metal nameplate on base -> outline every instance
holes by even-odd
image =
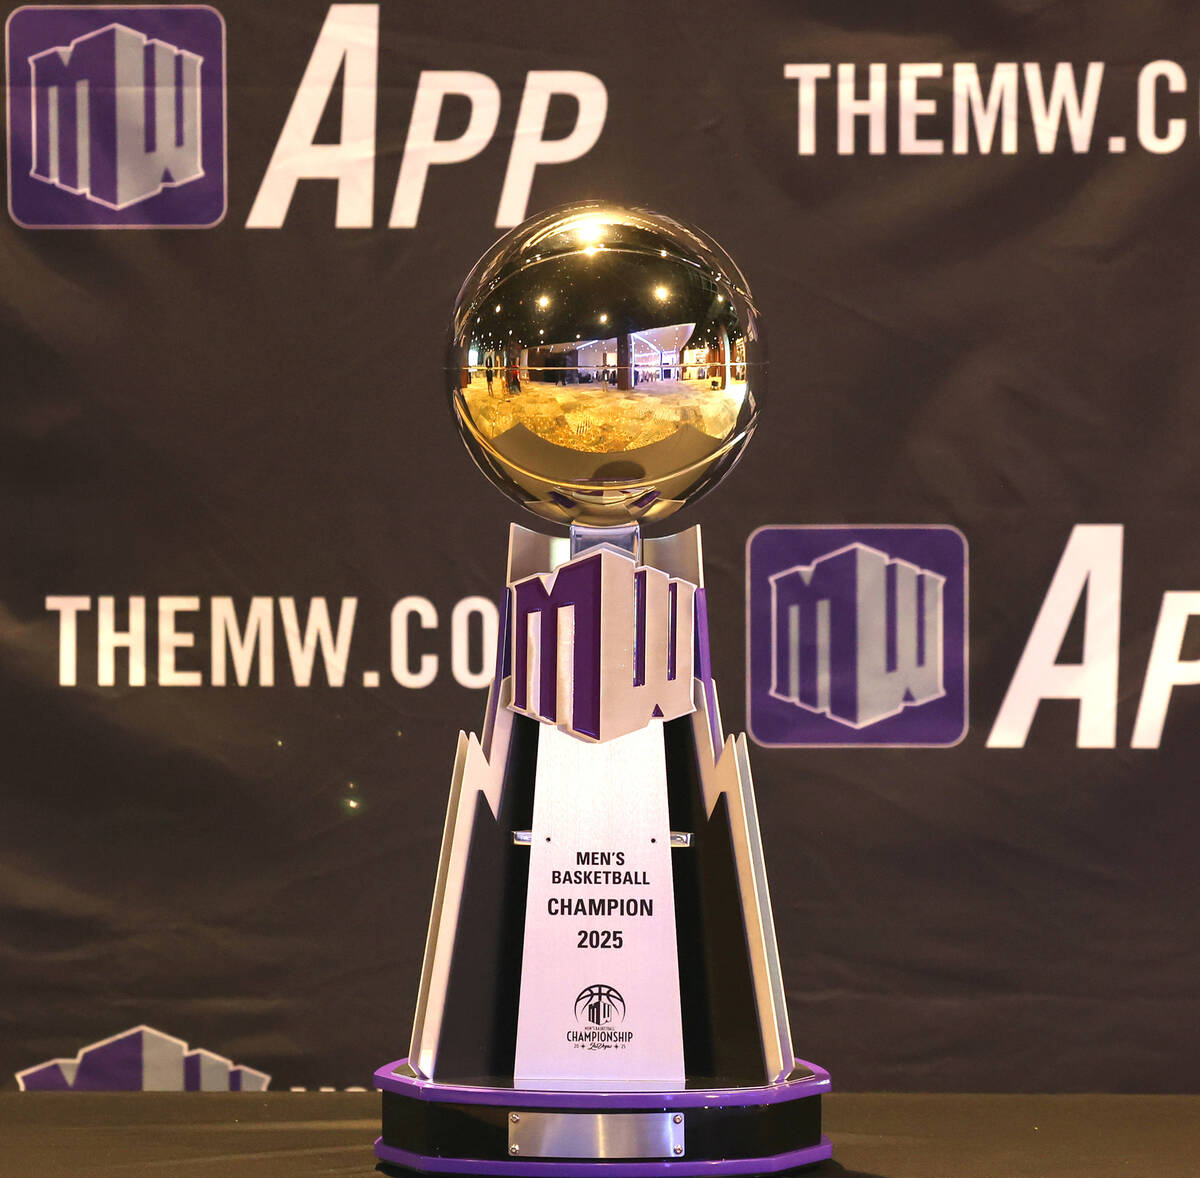
[[[684,1115],[680,1113],[575,1113],[522,1111],[509,1113],[509,1153],[513,1156],[548,1158],[656,1158],[679,1157],[685,1153],[684,1132]]]

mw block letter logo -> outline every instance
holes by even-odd
[[[956,744],[966,732],[966,541],[956,529],[941,526],[840,528],[775,526],[756,530],[747,545],[748,675],[748,721],[752,738],[764,745],[841,745],[942,746]]]
[[[20,1091],[266,1091],[272,1077],[204,1049],[189,1049],[188,1043],[143,1024],[81,1048],[73,1058],[52,1059],[15,1074]]]
[[[21,7],[11,14],[7,26],[9,206],[14,220],[28,228],[97,228],[206,227],[218,223],[226,210],[224,21],[213,8],[198,6],[97,7]]]
[[[605,545],[589,550],[548,574],[536,574],[511,584],[513,696],[510,708],[589,741],[606,741],[644,728],[652,718],[673,719],[694,711],[693,682],[695,586],[652,567],[638,567],[631,556]]]

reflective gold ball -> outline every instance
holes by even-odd
[[[465,443],[483,472],[509,496],[546,520],[602,527],[662,519],[713,487],[733,467],[756,423],[766,366],[757,312],[747,283],[733,260],[706,234],[661,214],[591,201],[539,213],[504,236],[478,262],[461,289],[453,314],[447,366],[450,401]]]

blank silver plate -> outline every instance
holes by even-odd
[[[574,1158],[671,1158],[684,1156],[684,1121],[681,1113],[573,1113],[521,1111],[509,1114],[509,1151],[511,1156]]]

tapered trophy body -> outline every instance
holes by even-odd
[[[613,1175],[784,1173],[831,1156],[819,1120],[829,1074],[793,1054],[745,738],[724,736],[712,674],[699,528],[653,539],[640,532],[716,485],[737,460],[755,425],[767,376],[759,320],[748,286],[734,262],[706,235],[662,215],[596,203],[545,212],[509,233],[480,260],[461,291],[452,320],[448,365],[449,398],[465,442],[480,468],[512,499],[568,532],[560,537],[512,526],[497,664],[481,735],[459,737],[410,1051],[375,1074],[383,1096],[383,1131],[375,1149],[383,1167],[399,1173]]]

